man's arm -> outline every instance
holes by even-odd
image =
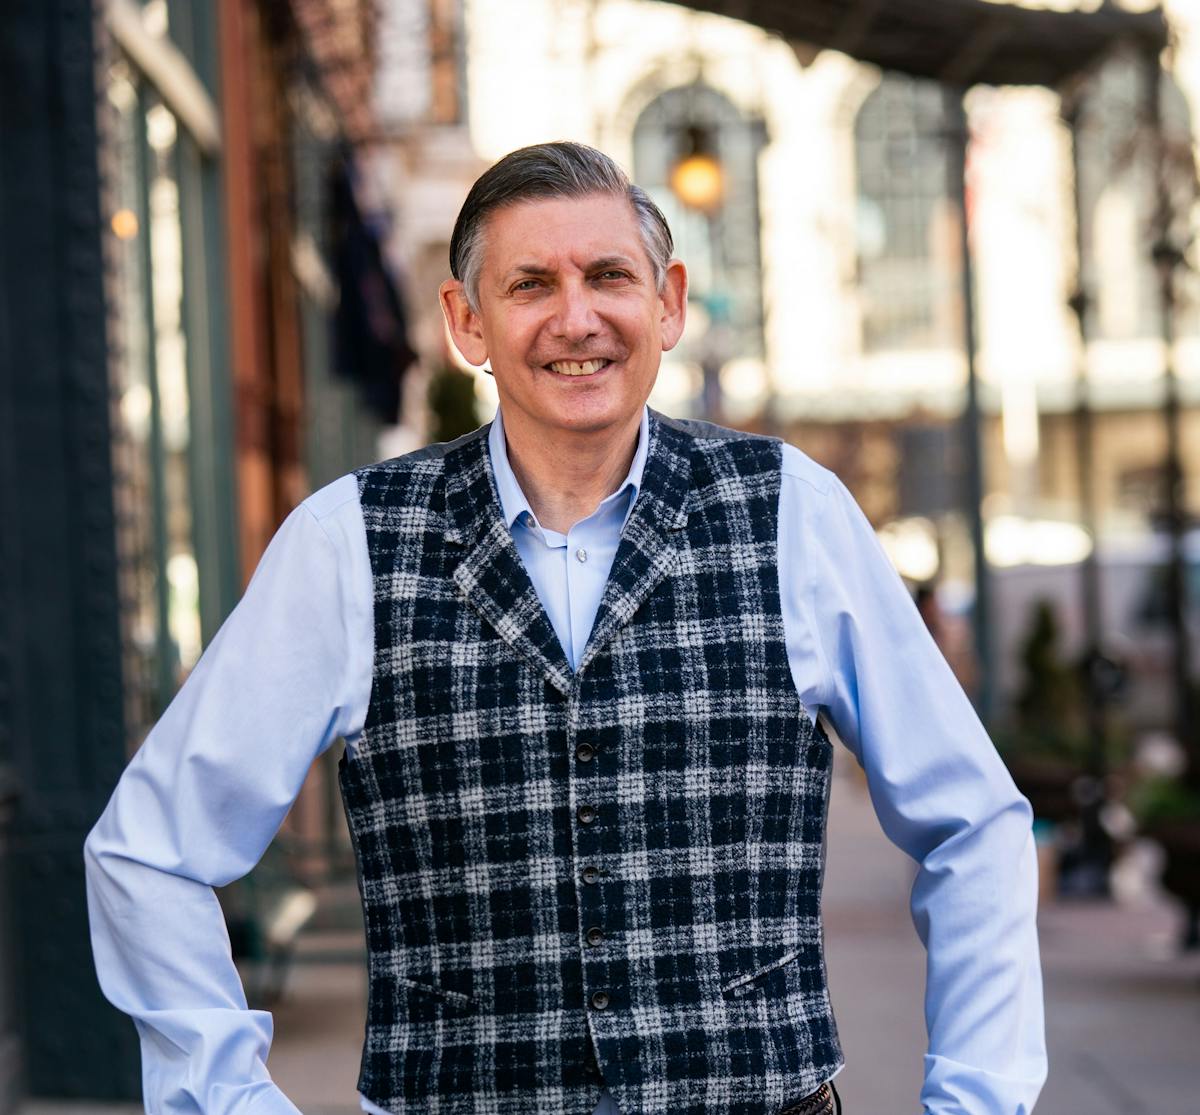
[[[297,508],[278,531],[242,599],[130,764],[84,846],[92,942],[100,984],[109,1000],[133,1017],[141,1040],[145,1109],[161,1113],[296,1115],[296,1109],[272,1083],[265,1066],[273,1029],[269,1012],[249,1011],[231,955],[223,916],[212,888],[242,877],[258,860],[292,805],[313,760],[338,736],[361,732],[371,679],[371,580],[354,479],[346,476]]]
[[[789,632],[789,653],[814,656],[822,683],[814,697],[865,770],[872,802],[886,835],[919,864],[911,896],[911,917],[927,952],[925,1012],[929,1043],[921,1101],[929,1115],[1021,1115],[1031,1110],[1046,1075],[1042,990],[1036,924],[1036,864],[1029,805],[1018,791],[864,516],[840,482],[786,446],[780,546],[785,618],[791,596],[801,611],[795,648]]]

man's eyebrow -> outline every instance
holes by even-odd
[[[506,279],[518,274],[529,275],[543,277],[553,273],[551,268],[534,263],[523,263],[515,266],[505,275]]]
[[[591,272],[599,271],[613,267],[619,267],[632,269],[636,267],[636,262],[631,258],[619,254],[602,257],[590,263],[586,269]]]

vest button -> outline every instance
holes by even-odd
[[[600,873],[599,869],[593,866],[588,866],[583,869],[582,878],[585,884],[590,885],[594,885],[600,880]]]
[[[605,939],[603,931],[598,927],[590,927],[586,933],[586,941],[589,946],[594,947],[599,946]]]
[[[604,992],[595,992],[591,998],[591,1004],[595,1010],[604,1010],[608,1008],[610,1004],[610,998],[608,994]]]
[[[579,822],[584,825],[590,825],[596,819],[597,813],[596,809],[590,805],[581,805],[577,810],[577,817]]]
[[[595,748],[591,745],[586,743],[582,743],[577,746],[575,753],[577,760],[584,763],[589,762],[595,757]]]

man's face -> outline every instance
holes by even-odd
[[[663,351],[673,348],[683,331],[687,277],[682,264],[672,260],[663,292],[658,293],[632,206],[623,198],[598,193],[580,198],[537,199],[494,211],[485,224],[478,313],[469,310],[459,282],[443,284],[443,306],[457,347],[474,365],[490,361],[508,428],[531,436],[609,431],[621,433],[637,421],[655,380]]]

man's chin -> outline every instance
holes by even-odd
[[[501,402],[507,427],[520,425],[523,434],[528,437],[598,436],[607,432],[619,437],[640,422],[645,399],[631,399],[627,393],[607,390],[568,390],[562,392],[548,391],[531,395],[526,392],[509,394],[501,391]]]
[[[581,407],[563,411],[536,421],[537,425],[545,436],[599,437],[607,434],[620,437],[629,427],[635,427],[640,422],[641,410],[640,406],[631,413],[627,407],[618,409]]]

